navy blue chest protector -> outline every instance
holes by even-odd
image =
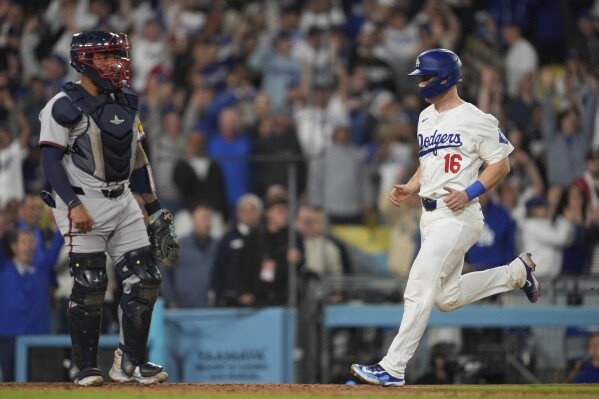
[[[78,137],[70,150],[76,166],[87,173],[107,182],[119,181],[128,179],[133,168],[135,151],[137,143],[137,131],[134,127],[138,105],[138,98],[134,92],[128,89],[113,94],[114,98],[107,94],[93,96],[78,84],[70,82],[63,85],[63,90],[73,105],[85,115],[89,116],[87,131]]]

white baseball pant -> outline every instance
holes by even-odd
[[[387,354],[380,363],[389,373],[403,379],[407,362],[411,359],[426,328],[433,306],[445,312],[454,310],[483,298],[520,287],[526,282],[526,271],[521,261],[517,259],[508,265],[462,275],[465,253],[480,237],[484,225],[482,212],[478,203],[471,203],[462,211],[454,212],[445,207],[429,212],[423,211],[420,223],[421,235],[421,248],[411,268],[404,295],[404,312],[398,333],[389,348]]]

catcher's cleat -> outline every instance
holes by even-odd
[[[71,374],[71,378],[74,384],[78,386],[99,386],[103,385],[104,381],[104,376],[100,369],[96,368],[86,368],[80,371],[75,367],[68,372]]]
[[[127,355],[123,353],[119,348],[115,352],[114,362],[109,372],[110,378],[114,381],[123,383],[126,382],[134,382],[147,385],[159,384],[165,382],[168,378],[168,374],[163,371],[163,367],[149,362],[136,366],[128,359]]]
[[[533,261],[530,253],[522,253],[518,258],[521,260],[525,267],[526,271],[526,282],[521,288],[526,294],[530,302],[532,303],[536,303],[541,294],[541,286],[534,274],[536,268],[536,264]]]
[[[365,366],[364,365],[354,364],[351,367],[351,373],[363,382],[373,385],[390,386],[403,386],[405,383],[405,379],[397,378],[388,373],[378,362],[377,364]]]

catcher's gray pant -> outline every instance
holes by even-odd
[[[99,189],[84,188],[85,195],[78,195],[78,197],[87,210],[93,221],[91,232],[82,233],[74,227],[70,217],[70,211],[64,202],[56,195],[56,206],[53,210],[57,225],[65,239],[65,243],[70,253],[94,253],[106,251],[115,264],[121,260],[124,254],[130,251],[146,247],[150,245],[142,212],[128,186],[119,198],[106,198]]]
[[[442,208],[429,212],[423,211],[420,223],[421,237],[421,248],[412,266],[404,295],[404,313],[398,333],[391,344],[387,354],[380,363],[388,372],[399,378],[403,378],[407,362],[411,359],[426,328],[433,306],[437,306],[440,310],[448,312],[483,298],[520,287],[526,282],[526,271],[521,261],[517,259],[508,265],[462,275],[465,253],[481,236],[484,223],[479,204],[472,203],[460,212],[453,212],[448,208]]]

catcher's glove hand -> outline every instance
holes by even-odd
[[[153,256],[156,260],[167,266],[173,266],[179,257],[179,246],[173,223],[173,215],[166,209],[161,209],[148,217],[147,231]]]

